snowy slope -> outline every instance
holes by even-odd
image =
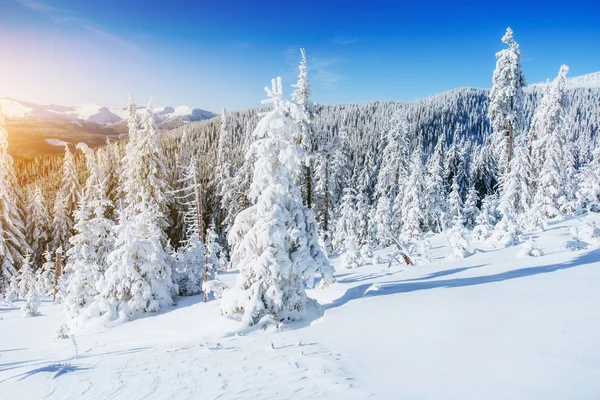
[[[413,267],[383,264],[345,271],[335,258],[338,282],[326,290],[309,290],[325,307],[324,317],[311,322],[264,330],[241,328],[235,320],[219,316],[217,300],[204,304],[199,297],[182,298],[173,309],[112,328],[92,328],[75,334],[78,356],[70,339],[52,340],[53,334],[64,321],[60,308],[45,301],[41,308],[42,316],[24,320],[16,308],[0,308],[0,398],[99,399],[200,399],[366,399],[599,399],[600,393],[600,320],[598,312],[600,301],[600,249],[573,251],[562,249],[560,243],[570,238],[569,229],[581,223],[573,219],[553,225],[545,233],[533,235],[545,254],[542,258],[515,258],[520,246],[493,251],[472,243],[474,255],[462,261],[449,263],[442,260],[449,250],[442,235],[432,238],[434,264]],[[233,272],[222,277],[229,282],[236,278]]]
[[[103,126],[120,122],[127,118],[127,108],[113,109],[97,104],[92,104],[76,106],[41,105],[9,98],[0,98],[0,106],[5,116],[10,119],[17,120],[23,119],[28,120],[51,121],[65,121],[73,123],[90,123]],[[185,121],[196,121],[211,118],[213,113],[203,110],[186,106],[170,107],[154,107],[154,116],[157,123],[178,119]],[[146,111],[144,106],[137,110],[140,114]]]
[[[567,79],[567,87],[572,89],[579,88],[600,88],[600,72],[596,72],[588,74],[572,77]],[[540,82],[529,86],[532,87],[544,86],[548,83],[544,82]]]

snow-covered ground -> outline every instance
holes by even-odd
[[[324,317],[311,322],[259,329],[242,328],[237,321],[219,315],[219,301],[203,303],[201,296],[178,299],[177,307],[111,328],[89,328],[70,339],[54,340],[54,334],[65,321],[61,308],[45,301],[40,309],[42,316],[24,319],[17,308],[0,307],[0,399],[306,399],[544,399],[600,399],[600,249],[572,251],[563,249],[560,243],[571,239],[570,228],[581,223],[572,219],[552,225],[546,232],[532,235],[545,254],[540,258],[515,258],[522,245],[500,250],[492,250],[471,242],[475,255],[461,261],[443,262],[449,250],[443,235],[432,238],[433,264],[412,267],[383,264],[345,271],[335,258],[337,283],[327,289],[308,291],[325,306]],[[235,273],[222,275],[230,284],[235,278]]]

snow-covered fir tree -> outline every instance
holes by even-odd
[[[29,193],[30,198],[28,202],[27,219],[27,239],[32,251],[31,256],[32,263],[37,266],[41,265],[43,261],[43,253],[47,245],[50,241],[50,217],[45,199],[43,195],[40,187],[36,185],[34,189]]]
[[[23,260],[21,267],[19,270],[19,281],[18,285],[21,296],[25,301],[21,308],[25,317],[32,317],[38,315],[38,310],[40,303],[39,294],[38,292],[36,278],[30,262],[30,256],[26,255]]]
[[[292,100],[298,105],[303,112],[301,115],[301,120],[296,121],[300,128],[301,136],[297,142],[308,154],[304,170],[302,188],[305,205],[312,209],[313,185],[313,161],[312,154],[316,146],[315,129],[312,123],[313,109],[313,104],[311,100],[311,89],[308,77],[307,68],[307,62],[305,49],[301,48],[301,61],[299,65],[299,73],[297,83],[292,85],[295,89],[291,96]]]
[[[355,237],[358,229],[358,222],[356,212],[356,200],[357,202],[356,190],[352,188],[346,188],[342,197],[339,213],[339,216],[336,222],[336,227],[332,242],[335,249],[342,249],[345,242],[346,237],[351,231]]]
[[[253,205],[239,213],[229,233],[229,241],[232,248],[232,264],[241,270],[235,286],[223,295],[221,309],[224,314],[243,313],[243,321],[248,324],[254,323],[269,313],[280,320],[300,318],[302,312],[315,302],[307,297],[304,284],[312,286],[315,273],[323,274],[323,282],[332,282],[332,269],[317,240],[317,223],[311,210],[302,204],[302,196],[298,183],[301,176],[301,168],[306,158],[306,153],[294,143],[300,129],[296,123],[302,110],[294,103],[283,99],[281,78],[272,81],[272,90],[266,89],[270,99],[265,102],[273,103],[273,109],[263,116],[253,134],[257,140],[252,144],[252,152],[257,155],[249,197]]]
[[[221,207],[225,215],[218,219],[227,227],[231,225],[240,208],[240,196],[234,185],[235,170],[232,158],[234,153],[233,148],[233,134],[229,116],[224,108],[221,113],[221,123],[219,131],[217,150],[216,168],[213,180],[216,192],[220,200]]]
[[[530,177],[530,169],[525,141],[525,139],[522,135],[515,139],[515,146],[513,158],[511,160],[509,169],[500,179],[500,196],[499,211],[504,215],[509,217],[517,223],[524,225],[524,221],[531,204]]]
[[[53,210],[52,237],[52,248],[61,247],[66,250],[69,248],[68,240],[72,233],[74,223],[73,216],[78,204],[78,197],[81,192],[81,186],[79,180],[78,174],[73,157],[68,145],[65,145],[65,153],[63,161],[63,174],[60,188],[56,193]]]
[[[444,154],[444,137],[441,135],[436,144],[434,151],[427,164],[427,172],[425,184],[425,211],[426,225],[430,231],[437,233],[442,232],[448,222],[447,187],[445,179]]]
[[[415,150],[411,159],[411,164],[410,175],[405,185],[404,196],[402,204],[403,211],[402,216],[402,236],[404,240],[417,240],[421,239],[423,232],[423,227],[425,220],[425,215],[424,211],[425,205],[423,201],[423,194],[425,189],[423,169],[422,153],[419,145]]]
[[[515,40],[512,29],[508,28],[501,41],[509,47],[496,53],[496,67],[492,79],[493,85],[489,95],[490,101],[488,113],[493,129],[493,139],[495,154],[501,177],[509,167],[513,152],[514,139],[519,135],[524,127],[523,114],[524,93],[523,88],[527,85],[521,65],[521,53],[519,45]]]
[[[13,159],[8,153],[8,143],[7,132],[4,126],[4,117],[0,107],[0,291],[3,291],[9,283],[12,277],[17,274],[17,269],[22,259],[22,255],[31,251],[26,241],[24,224],[20,201],[22,197],[13,166]]]
[[[533,198],[532,210],[537,219],[552,218],[562,215],[561,206],[565,204],[569,196],[566,189],[568,176],[566,172],[570,169],[572,162],[572,156],[567,145],[568,133],[568,127],[566,122],[567,104],[565,93],[566,87],[566,76],[568,72],[568,66],[562,65],[558,75],[544,96],[534,118],[531,132],[532,138],[531,147],[532,171],[533,176],[532,181],[536,182],[535,194]]]
[[[479,199],[479,195],[476,189],[472,185],[468,191],[466,200],[464,204],[463,214],[465,222],[465,227],[469,229],[473,229],[476,225],[478,216],[480,211],[478,207]]]
[[[401,204],[403,197],[403,185],[399,184],[408,178],[408,145],[409,125],[404,112],[395,115],[391,123],[392,127],[387,135],[387,143],[384,150],[375,188],[375,197],[377,201],[373,219],[379,244],[384,245],[389,244],[392,237],[397,237],[399,233],[398,229],[401,224]]]
[[[126,153],[123,160],[123,168],[125,177],[123,181],[123,187],[124,199],[127,206],[134,205],[139,199],[139,193],[144,192],[149,196],[149,202],[153,202],[159,209],[162,217],[158,222],[160,228],[164,230],[169,226],[168,217],[170,201],[166,162],[155,121],[152,108],[149,103],[140,123],[137,117],[137,109],[130,96],[128,125],[129,129],[129,141],[126,148]]]
[[[55,288],[55,264],[52,258],[52,253],[47,249],[44,253],[44,259],[45,261],[41,267],[38,282],[38,286],[40,294],[47,296],[53,296]]]
[[[185,231],[185,236],[177,252],[177,260],[175,270],[173,273],[173,281],[177,284],[179,295],[192,295],[199,294],[202,290],[202,286],[206,264],[206,249],[200,238],[202,230],[201,226],[202,222],[200,210],[202,202],[201,193],[201,187],[198,181],[197,172],[197,161],[195,157],[191,157],[188,164],[181,168],[181,175],[180,182],[182,187],[177,193],[176,200],[181,204],[184,211],[183,220]]]
[[[460,188],[458,182],[458,175],[454,175],[448,201],[449,213],[449,218],[450,216],[452,226],[456,226],[457,222],[460,221],[460,225],[464,226],[463,206],[463,202],[460,193]]]
[[[106,211],[111,204],[107,197],[102,183],[98,183],[92,187],[86,187],[86,193],[81,196],[79,208],[76,214],[75,235],[70,238],[71,247],[67,252],[67,262],[65,268],[68,274],[68,278],[64,303],[67,315],[71,318],[77,317],[86,306],[95,299],[98,292],[96,286],[102,277],[108,266],[107,258],[114,245],[113,229],[114,223],[106,217]],[[96,180],[88,180],[89,185]]]
[[[107,313],[109,319],[121,318],[125,320],[145,312],[155,312],[172,304],[171,294],[173,290],[171,271],[171,263],[163,245],[166,241],[165,235],[159,224],[165,219],[152,197],[142,190],[134,201],[120,213],[119,222],[114,229],[116,239],[113,250],[108,257],[108,268],[96,286],[101,296],[96,303],[94,309],[98,316]]]
[[[484,198],[481,203],[481,209],[476,218],[476,223],[473,229],[473,240],[480,242],[484,242],[491,236],[498,221],[497,214],[498,202],[498,198],[497,194],[491,194]]]

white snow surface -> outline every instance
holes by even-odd
[[[32,119],[48,121],[65,121],[80,125],[84,122],[100,125],[106,125],[116,123],[127,119],[127,108],[111,108],[97,104],[91,104],[76,106],[40,105],[29,102],[4,97],[0,97],[0,107],[4,115],[10,119]],[[180,118],[186,121],[190,120],[193,121],[210,118],[214,115],[211,112],[187,106],[182,106],[174,107],[167,106],[163,107],[153,107],[154,115],[157,123],[165,122],[172,119]],[[145,112],[146,107],[139,107],[137,111],[140,115]]]
[[[20,304],[0,306],[0,398],[5,399],[299,399],[596,399],[600,398],[600,249],[569,251],[558,245],[571,237],[569,231],[583,223],[574,218],[552,224],[546,232],[531,234],[545,255],[538,257],[515,258],[525,244],[492,251],[471,240],[472,255],[461,261],[444,262],[450,250],[443,234],[431,238],[433,264],[412,266],[380,264],[345,271],[338,257],[331,258],[337,269],[337,283],[324,290],[314,289],[307,292],[324,306],[324,315],[319,319],[280,326],[245,328],[236,320],[219,315],[219,301],[202,302],[202,296],[177,298],[177,305],[160,313],[111,327],[90,327],[74,333],[75,339],[53,339],[56,332],[66,321],[61,308],[44,299],[38,317],[22,318]],[[230,286],[237,274],[229,272],[220,277]],[[384,259],[393,249],[379,250],[378,255]],[[597,215],[584,220],[600,222]]]

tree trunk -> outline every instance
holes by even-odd
[[[507,160],[506,173],[510,173],[510,164],[512,159],[513,149],[513,126],[512,122],[509,122],[509,128],[507,134]]]
[[[56,252],[55,274],[54,286],[53,297],[53,301],[56,301],[56,297],[58,290],[58,285],[59,279],[62,274],[62,249],[63,248],[59,247]]]

